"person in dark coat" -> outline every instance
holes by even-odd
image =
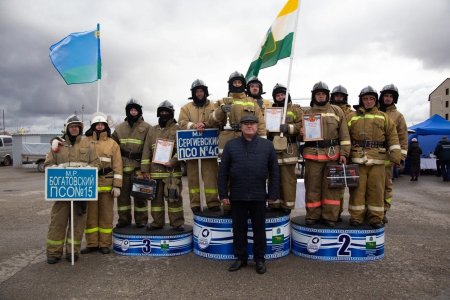
[[[248,256],[247,249],[247,221],[249,216],[252,224],[254,238],[253,253],[257,273],[262,274],[266,272],[265,259],[266,243],[265,222],[266,200],[275,200],[279,198],[279,188],[280,182],[277,158],[272,142],[257,136],[258,120],[255,115],[245,115],[240,120],[242,136],[229,141],[224,148],[219,169],[218,180],[218,190],[220,199],[224,205],[231,205],[231,212],[233,228],[233,251],[236,259],[228,270],[234,272],[247,265]],[[266,182],[268,178],[268,194],[266,190]]]
[[[448,139],[448,137],[444,136],[438,144],[435,149],[434,153],[436,156],[440,161],[442,177],[443,177],[443,181],[450,181],[450,142]]]
[[[407,159],[409,160],[410,164],[410,173],[411,177],[410,181],[417,181],[420,173],[420,158],[422,154],[422,150],[419,146],[419,144],[417,138],[413,138],[411,141],[409,148],[408,146]]]

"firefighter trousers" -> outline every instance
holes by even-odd
[[[321,162],[307,159],[305,162],[305,185],[306,219],[315,220],[321,219],[336,222],[338,219],[340,207],[340,196],[343,192],[343,188],[329,188],[327,180],[327,166],[336,165],[338,162],[332,161]]]
[[[218,170],[217,158],[211,158],[209,159],[201,159],[201,169],[202,177],[204,184],[204,188],[206,203],[207,207],[210,208],[220,206],[220,202],[218,198],[217,182]],[[198,160],[194,159],[195,160],[187,160],[187,172],[190,203],[191,208],[201,206],[200,199],[200,190],[199,175]]]
[[[184,218],[182,198],[181,192],[182,190],[182,183],[181,179],[178,186],[180,192],[178,196],[178,201],[171,202],[169,201],[165,201],[164,190],[165,184],[162,179],[156,179],[157,183],[157,193],[155,198],[151,202],[151,215],[153,219],[151,226],[156,227],[163,227],[165,223],[165,202],[169,203],[168,204],[168,213],[170,225],[172,227],[176,227],[184,225]]]
[[[382,222],[384,215],[384,203],[385,171],[385,166],[380,164],[381,165],[373,165],[369,166],[363,165],[359,165],[359,182],[358,187],[350,188],[349,211],[352,221],[362,224],[366,217],[369,224],[374,224]]]
[[[280,198],[275,201],[268,201],[268,206],[274,208],[294,209],[296,197],[297,179],[295,172],[296,164],[285,164],[279,165],[280,181]]]
[[[393,180],[392,182],[393,174],[393,167],[390,161],[386,161],[385,164],[385,171],[386,173],[385,178],[385,182],[384,203],[384,210],[385,212],[389,210],[390,209],[393,195]]]
[[[121,193],[117,201],[118,216],[119,216],[118,222],[124,224],[131,224],[132,219],[131,210],[132,209],[131,202],[132,179],[134,175],[128,173],[124,173],[123,176],[122,186]],[[134,214],[135,224],[146,225],[148,221],[148,214],[147,199],[135,197],[133,197],[134,201]]]
[[[87,218],[85,232],[84,230],[87,243],[87,247],[111,247],[112,243],[113,215],[114,199],[110,192],[102,192],[98,194],[98,201],[89,201],[87,209]]]
[[[67,256],[71,255],[71,244],[74,243],[74,253],[79,254],[81,244],[86,220],[86,214],[78,215],[75,206],[78,205],[74,201],[74,238],[72,242],[71,235],[70,217],[71,207],[71,203],[68,201],[58,201],[53,204],[51,212],[51,218],[47,238],[47,257],[55,257],[62,258],[64,247],[66,244],[66,254]]]

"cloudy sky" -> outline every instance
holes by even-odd
[[[228,75],[236,70],[245,73],[264,35],[287,0],[172,0],[118,1],[0,0],[0,111],[4,109],[6,129],[13,132],[21,127],[33,131],[62,127],[65,117],[76,111],[81,115],[81,106],[85,105],[84,120],[96,110],[97,84],[66,85],[49,60],[49,47],[70,33],[95,29],[97,23],[101,24],[101,46],[103,66],[103,77],[100,84],[100,110],[112,116],[115,121],[123,120],[125,104],[130,97],[138,99],[144,107],[144,118],[152,124],[156,123],[156,106],[165,99],[173,101],[177,113],[190,95],[190,84],[197,78],[203,79],[209,87],[210,99],[215,100],[226,96]],[[357,104],[357,96],[363,87],[370,85],[379,90],[388,83],[394,83],[400,90],[399,110],[403,112],[409,125],[425,120],[429,115],[428,95],[450,75],[450,0],[305,0],[301,2],[291,85],[292,98],[308,99],[313,83],[322,80],[332,87],[341,84],[348,88],[350,104]],[[287,84],[289,59],[285,59],[273,67],[261,70],[259,76],[270,99],[272,87],[278,82]],[[308,105],[309,101],[303,100],[299,104]]]

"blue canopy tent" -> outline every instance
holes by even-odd
[[[418,124],[412,126],[408,128],[408,132],[410,132],[408,138],[409,143],[412,138],[417,138],[420,146],[422,150],[423,155],[428,157],[430,153],[433,153],[436,146],[439,140],[444,136],[450,137],[450,121],[445,120],[444,118],[436,114],[428,119]]]

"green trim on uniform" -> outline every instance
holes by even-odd
[[[236,104],[244,106],[255,106],[255,103],[253,102],[248,101],[234,100],[232,104],[234,104],[232,105]]]
[[[152,206],[151,209],[152,212],[162,212],[164,211],[164,207],[158,206]]]
[[[292,111],[288,111],[286,115],[291,116],[293,117],[293,121],[295,121],[297,119],[297,115]]]
[[[143,159],[142,161],[141,159],[141,164],[146,164],[144,165],[150,164],[150,159]]]
[[[124,167],[123,168],[123,172],[127,173],[132,172],[135,170],[135,167],[126,166]]]
[[[112,232],[112,228],[99,228],[99,233],[104,234],[111,234]]]
[[[170,207],[168,208],[168,212],[171,213],[183,212],[183,207],[181,206],[179,207]]]
[[[218,190],[213,188],[208,188],[204,189],[205,193],[206,194],[217,194],[218,192]],[[195,194],[200,193],[200,188],[191,188],[189,191],[190,194]]]
[[[113,187],[111,186],[101,186],[103,187],[98,187],[98,192],[109,192],[111,191]]]
[[[89,234],[92,233],[97,232],[99,231],[99,227],[95,227],[93,228],[86,228],[84,231],[85,234]]]
[[[132,139],[128,138],[129,139],[120,139],[120,144],[136,144],[143,145],[144,143],[144,141],[136,139]]]
[[[47,239],[47,244],[50,245],[56,245],[54,246],[62,245],[64,244],[64,240],[53,240]]]
[[[389,197],[384,200],[384,201],[389,204],[391,204],[392,200],[392,197]]]
[[[146,212],[148,211],[148,207],[147,206],[143,207],[136,207],[135,205],[134,210],[136,212]]]
[[[80,245],[81,243],[81,241],[74,240],[73,243],[75,245]],[[72,244],[72,239],[68,238],[67,241],[68,244]]]
[[[129,206],[118,206],[118,211],[124,211],[131,210],[131,205],[127,205]]]
[[[350,128],[352,121],[356,121],[360,119],[373,119],[377,118],[382,119],[386,122],[386,120],[384,116],[382,115],[366,114],[367,115],[359,116],[354,116],[348,121],[348,125]]]
[[[171,174],[175,177],[182,177],[182,173],[181,172],[165,173],[160,173],[154,172],[156,173],[150,173],[150,177],[153,178],[159,179],[160,178],[166,178],[170,176]]]

